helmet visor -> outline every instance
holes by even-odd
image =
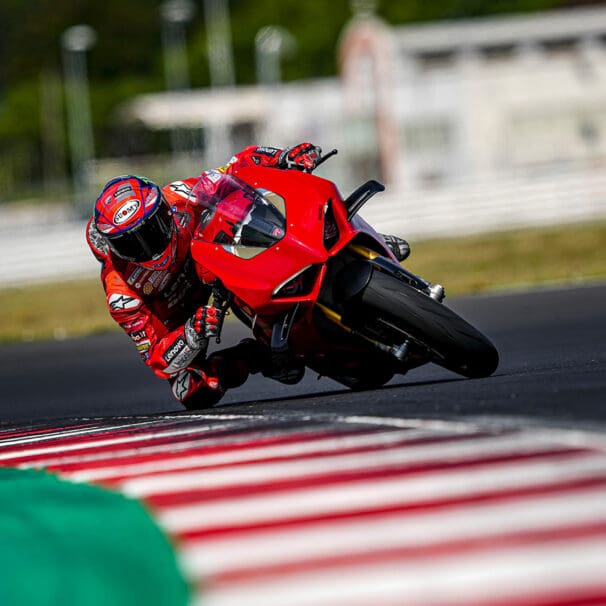
[[[170,244],[174,226],[172,215],[166,201],[162,200],[151,214],[132,229],[114,236],[107,237],[107,241],[113,252],[123,259],[134,262],[143,262],[152,260],[160,256]]]

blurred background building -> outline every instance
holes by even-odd
[[[359,0],[349,3],[353,11],[335,4],[347,17],[339,24],[318,20],[317,28],[331,43],[312,49],[283,26],[262,23],[246,42],[226,0],[166,0],[155,9],[164,82],[139,87],[150,92],[125,94],[137,81],[113,79],[113,65],[141,70],[150,58],[139,45],[128,46],[86,26],[71,26],[62,35],[63,84],[55,71],[41,73],[39,103],[42,160],[38,167],[48,195],[61,203],[72,198],[81,223],[103,183],[116,174],[139,173],[163,182],[224,164],[234,152],[250,144],[289,146],[306,139],[340,153],[320,168],[319,173],[336,181],[345,196],[367,178],[384,181],[388,189],[365,207],[363,214],[380,230],[415,239],[604,218],[606,212],[606,8],[598,5],[545,11],[432,21],[420,24],[393,25],[379,16],[376,1]],[[7,145],[0,159],[0,202],[18,190],[17,175],[27,175],[18,145]],[[284,77],[287,67],[317,64],[328,55],[337,63],[336,75],[308,68],[315,78]],[[40,259],[26,256],[34,249],[21,238],[19,246],[9,242],[6,251],[20,250],[22,267],[39,264],[49,243],[40,247]],[[6,243],[16,219],[0,206],[0,228]],[[192,48],[186,38],[194,21],[202,22],[206,33]],[[92,100],[88,95],[88,60],[91,74],[105,74],[106,84],[96,86]],[[46,222],[65,223],[64,207],[45,212]],[[114,2],[113,14],[124,9],[124,25],[129,33],[133,12]],[[91,111],[97,117],[105,93],[104,121],[90,129]],[[250,66],[243,79],[236,76],[243,60]],[[69,190],[60,188],[69,174],[74,184]],[[64,242],[80,241],[76,230]],[[107,99],[120,91],[118,105]],[[26,103],[18,115],[28,120]],[[240,47],[239,62],[234,60],[234,47]],[[141,18],[152,18],[139,6]],[[314,35],[312,21],[305,30]],[[253,27],[247,16],[247,32]]]
[[[606,8],[472,19],[413,26],[390,26],[370,13],[357,14],[347,25],[338,45],[340,77],[287,83],[161,93],[137,97],[120,109],[123,122],[152,130],[189,130],[191,141],[210,139],[203,134],[220,126],[224,135],[220,150],[209,146],[191,149],[180,161],[185,173],[224,163],[230,152],[254,142],[284,146],[303,140],[318,142],[324,149],[339,148],[340,156],[327,164],[323,174],[335,179],[346,192],[367,178],[379,178],[389,186],[384,205],[367,211],[380,223],[397,226],[399,232],[428,235],[582,219],[606,214]],[[104,179],[117,171],[116,161],[98,161],[96,173]],[[160,169],[150,164],[148,173],[157,174]],[[151,159],[141,159],[143,172]]]

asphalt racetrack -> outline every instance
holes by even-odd
[[[521,418],[523,422],[603,429],[606,425],[606,284],[573,288],[553,288],[520,293],[497,294],[445,300],[447,304],[491,338],[500,353],[500,366],[492,377],[476,380],[465,379],[434,365],[426,366],[396,378],[384,388],[370,392],[354,393],[327,379],[319,380],[311,371],[297,386],[285,386],[255,375],[243,386],[228,393],[215,410],[222,413],[313,415],[318,413],[357,414],[412,418],[508,417]],[[75,418],[144,415],[181,411],[181,407],[173,400],[165,382],[153,376],[140,360],[130,340],[120,332],[86,338],[53,342],[16,344],[0,348],[1,424],[56,422]],[[227,322],[221,346],[229,346],[248,334],[237,322]]]
[[[606,390],[606,285],[454,299],[449,304],[491,338],[501,353],[501,365],[492,377],[471,381],[434,366],[420,368],[378,390],[354,393],[310,373],[299,385],[287,387],[255,375],[213,409],[192,413],[180,410],[165,385],[143,365],[127,336],[117,333],[72,341],[22,344],[0,348],[1,381],[0,466],[47,470],[70,482],[97,484],[142,502],[171,542],[194,606],[395,606],[462,606],[556,606],[606,603],[606,408],[603,401]],[[123,543],[137,543],[127,530],[104,550],[103,567],[123,556]],[[121,569],[117,575],[104,578],[104,592],[114,596],[126,573]],[[228,346],[247,334],[229,322],[222,346]],[[87,601],[76,595],[70,606]]]

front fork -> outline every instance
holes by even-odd
[[[396,358],[399,362],[403,362],[407,356],[409,344],[408,338],[398,346],[394,345],[390,346],[368,336],[343,323],[342,318],[338,313],[331,309],[320,303],[316,303],[316,307],[320,309],[328,319],[340,327],[344,331],[365,341],[375,348]]]
[[[374,251],[365,247],[358,245],[350,245],[349,249],[353,251],[364,259],[368,260],[380,271],[391,274],[418,290],[424,293],[438,302],[442,302],[445,297],[445,289],[439,284],[431,284],[420,277],[407,270],[400,265],[380,255]]]
[[[442,285],[429,283],[422,278],[405,269],[400,265],[372,250],[359,245],[352,244],[347,248],[358,256],[370,262],[375,269],[390,274],[422,292],[437,302],[441,303],[445,297],[445,291]],[[323,304],[318,302],[316,305],[330,321],[336,324],[344,331],[365,341],[378,350],[391,356],[401,363],[406,362],[412,342],[407,337],[400,344],[390,345],[381,342],[349,326],[343,322],[342,317],[339,313]]]

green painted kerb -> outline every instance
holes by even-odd
[[[0,469],[0,603],[4,606],[180,606],[188,603],[188,587],[178,568],[174,552],[170,543],[140,503],[95,486],[68,483],[44,471]]]

